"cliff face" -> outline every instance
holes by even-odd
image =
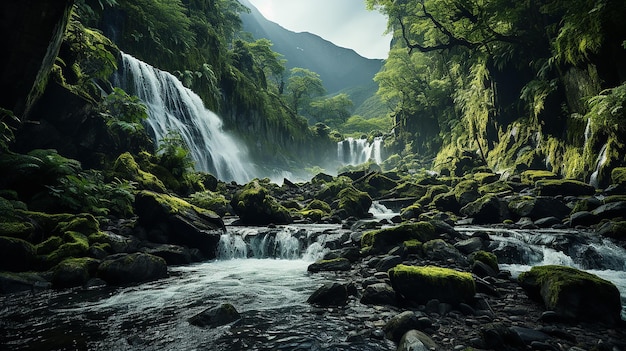
[[[45,87],[48,75],[53,65],[61,44],[65,28],[69,19],[70,11],[74,2],[73,0],[22,0],[18,1],[0,1],[0,43],[3,53],[0,57],[0,82],[3,92],[0,96],[0,107],[13,111],[15,115],[19,117],[28,116],[29,111],[33,104],[42,93]]]

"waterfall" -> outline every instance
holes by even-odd
[[[608,157],[608,143],[603,145],[600,152],[596,162],[596,166],[595,170],[590,177],[590,179],[589,184],[595,187],[595,188],[599,188],[599,174],[602,168],[606,162]]]
[[[273,258],[294,260],[299,259],[310,261],[321,259],[327,250],[324,245],[325,236],[318,236],[316,240],[312,240],[308,231],[294,227],[289,226],[273,230],[265,230],[257,228],[229,228],[229,232],[221,236],[218,246],[217,258],[222,259],[253,258]]]
[[[365,139],[360,139],[348,138],[342,141],[338,142],[337,153],[338,151],[338,159],[341,164],[348,165],[356,165],[364,163],[371,159],[378,164],[382,163],[382,137],[376,137],[371,144]]]
[[[171,74],[157,69],[125,53],[121,53],[122,57],[122,64],[116,79],[116,84],[131,94],[137,95],[148,108],[147,130],[158,144],[170,131],[178,132],[189,149],[197,170],[211,173],[221,180],[244,183],[250,180],[254,172],[252,164],[248,161],[247,152],[242,144],[237,142],[233,137],[223,131],[221,118],[205,107],[200,97],[181,83],[178,79]]]

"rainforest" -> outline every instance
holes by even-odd
[[[283,27],[260,35],[249,18],[260,15],[248,0],[39,0],[2,2],[0,78],[0,342],[0,349],[42,350],[626,350],[626,34],[626,2],[619,0],[363,0],[362,7],[386,16],[392,39],[386,60],[369,60],[310,35],[287,33]]]

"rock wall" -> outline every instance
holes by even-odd
[[[59,50],[74,0],[10,0],[0,2],[0,45],[3,53],[0,57],[0,84],[3,92],[0,96],[0,107],[13,111],[17,117],[27,116],[30,108],[44,90],[48,76]]]

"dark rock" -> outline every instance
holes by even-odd
[[[561,220],[560,220],[556,217],[551,217],[540,218],[534,222],[535,225],[541,228],[546,228],[551,227],[555,225],[561,224]]]
[[[506,204],[499,199],[496,195],[488,194],[472,202],[461,208],[460,213],[466,216],[474,218],[476,224],[500,223],[509,218],[509,212]]]
[[[369,210],[372,204],[372,198],[366,193],[358,190],[352,186],[348,186],[340,191],[337,196],[338,202],[338,211],[345,213],[345,217],[354,216],[358,218],[368,218]]]
[[[204,328],[206,327],[213,328],[228,324],[240,319],[241,317],[235,307],[230,304],[226,303],[207,309],[196,315],[188,319],[188,322],[193,325]]]
[[[95,274],[100,261],[92,258],[79,258],[75,259],[67,259],[60,263],[53,269],[52,284],[53,288],[66,288],[85,285],[89,280]]]
[[[325,260],[321,260],[314,263],[308,266],[307,270],[314,273],[324,271],[347,271],[351,269],[351,264],[349,260],[345,258],[335,258],[337,259]]]
[[[514,326],[509,329],[514,333],[517,334],[521,341],[528,345],[529,345],[533,342],[538,341],[542,342],[551,339],[550,336],[540,331],[533,329],[518,326]]]
[[[425,351],[438,350],[437,344],[426,334],[420,331],[414,330],[410,330],[403,336],[399,343],[397,350],[408,351]]]
[[[466,264],[467,260],[465,256],[460,253],[455,247],[449,244],[445,241],[441,239],[436,239],[427,242],[422,246],[423,253],[425,257],[431,260],[440,261],[451,261],[458,262],[461,264]]]
[[[245,224],[266,225],[271,223],[276,224],[288,224],[293,222],[288,210],[278,202],[275,198],[270,195],[268,190],[264,187],[256,179],[235,193],[231,201],[231,205],[236,214],[240,217],[241,222]]]
[[[453,246],[461,252],[467,255],[476,251],[482,250],[484,247],[484,242],[482,238],[478,237],[474,237],[455,243]]]
[[[595,188],[588,184],[580,181],[574,180],[550,179],[540,180],[535,183],[538,195],[543,196],[571,195],[574,196],[589,196],[595,194]]]
[[[421,326],[418,320],[418,316],[415,312],[411,311],[406,311],[392,317],[390,320],[388,320],[383,329],[387,338],[395,342],[399,342],[404,334],[410,330],[415,329],[419,330]]]
[[[480,261],[474,261],[471,268],[472,273],[476,274],[479,277],[496,277],[498,273],[498,272],[494,270],[488,265]]]
[[[392,287],[385,283],[375,283],[377,284],[368,285],[365,289],[361,298],[360,302],[364,304],[379,305],[389,305],[393,306],[397,305],[397,300],[396,293]]]
[[[199,249],[207,259],[215,258],[216,251],[221,235],[225,230],[224,224],[221,218],[214,212],[197,207],[177,198],[166,195],[148,191],[141,191],[136,196],[135,202],[136,212],[139,217],[139,223],[148,229],[149,239],[154,242],[180,245]]]
[[[347,285],[334,282],[332,283],[326,283],[317,289],[307,300],[307,302],[314,305],[323,306],[343,306],[347,304],[349,295]]]
[[[579,225],[584,226],[590,226],[599,223],[600,219],[597,215],[595,215],[588,211],[579,211],[570,215],[569,223],[570,221],[570,226],[575,227]]]
[[[603,205],[591,211],[591,213],[601,219],[610,219],[622,217],[626,216],[626,201],[619,201],[615,202],[611,202]]]
[[[146,253],[163,258],[168,265],[184,265],[193,262],[192,256],[191,252],[187,248],[175,245],[171,245],[165,244],[146,250]]]
[[[0,271],[22,272],[31,270],[36,260],[36,251],[34,246],[30,243],[22,239],[6,237],[0,237]]]
[[[601,225],[597,230],[597,234],[601,236],[615,239],[620,240],[624,240],[626,237],[626,221],[610,221]]]
[[[391,255],[393,256],[387,256],[381,259],[376,266],[376,270],[380,272],[386,272],[390,269],[403,262],[402,257],[395,255]]]
[[[167,277],[167,265],[164,259],[153,255],[142,253],[135,253],[133,254],[120,254],[112,256],[102,262],[98,268],[98,276],[104,280],[109,284],[116,285],[121,285],[149,281]]]
[[[401,296],[408,300],[423,304],[430,300],[435,298],[443,302],[454,304],[471,301],[476,291],[474,280],[471,274],[457,271],[450,269],[430,266],[424,267],[399,265],[389,271],[390,279],[394,290]]]
[[[8,294],[23,291],[31,291],[37,289],[49,288],[51,284],[39,274],[30,272],[20,273],[12,273],[0,271],[0,293],[4,294]]]
[[[521,339],[518,334],[514,332],[503,324],[499,323],[491,323],[483,326],[480,330],[480,334],[487,349],[502,350],[507,349],[510,347],[523,347],[524,343]]]
[[[402,243],[413,239],[423,242],[437,238],[433,225],[427,222],[417,222],[415,223],[406,223],[393,227],[367,232],[361,237],[361,245],[363,249],[369,249],[371,253],[386,252],[392,247]]]
[[[507,199],[510,212],[518,217],[528,217],[534,220],[547,217],[554,217],[562,219],[569,215],[572,210],[560,200],[552,197],[541,197],[519,196],[514,196]]]
[[[620,294],[615,285],[592,274],[568,267],[558,266],[541,266],[534,267],[528,272],[521,273],[518,279],[520,284],[530,297],[543,302],[547,310],[553,310],[562,318],[575,320],[613,324],[620,322],[621,306]]]

